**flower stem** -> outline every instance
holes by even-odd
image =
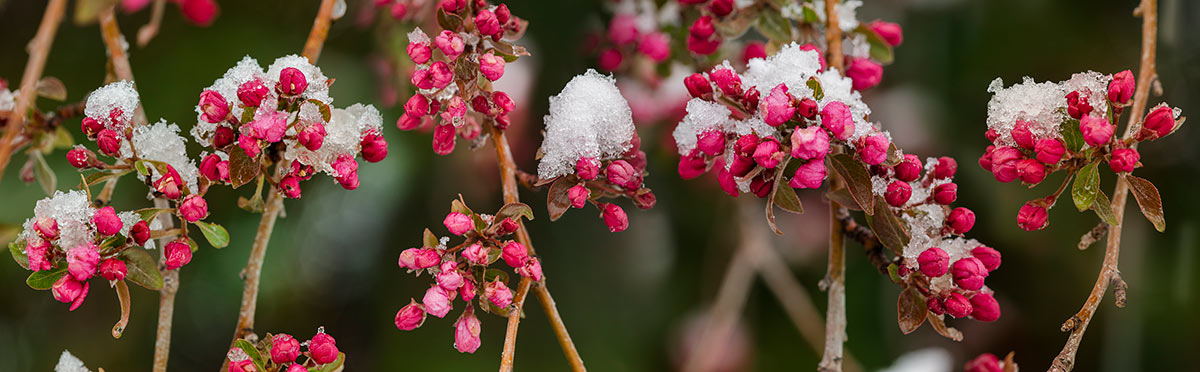
[[[1124,177],[1118,177],[1113,195],[1112,207],[1117,223],[1109,228],[1104,259],[1095,284],[1081,310],[1064,323],[1062,330],[1071,334],[1062,350],[1054,359],[1048,371],[1055,372],[1064,372],[1071,371],[1084,333],[1110,284],[1114,284],[1119,293],[1117,295],[1117,306],[1123,306],[1125,286],[1120,277],[1118,266],[1124,211],[1128,193],[1129,185]],[[1131,138],[1138,130],[1146,107],[1150,89],[1156,77],[1155,61],[1157,32],[1157,0],[1142,0],[1134,15],[1140,14],[1143,20],[1141,62],[1131,115],[1124,135],[1126,139]]]
[[[823,357],[818,366],[819,371],[826,372],[842,371],[843,349],[846,335],[845,290],[844,274],[845,262],[845,252],[842,221],[838,217],[838,210],[842,208],[836,201],[830,200],[829,218],[830,226],[830,246],[827,277],[822,281],[823,287],[829,292],[826,317],[825,341]],[[825,1],[826,33],[830,66],[844,73],[844,60],[842,52],[842,38],[838,20],[838,15],[835,9],[836,1]],[[831,191],[844,187],[844,182],[834,173],[828,176]]]
[[[25,114],[32,105],[36,96],[36,86],[42,76],[47,58],[53,43],[54,37],[63,17],[66,5],[66,0],[50,0],[46,8],[42,20],[34,37],[30,42],[28,46],[29,57],[22,78],[19,93],[5,126],[5,133],[0,139],[0,179],[1,179],[15,149],[13,145],[15,138],[24,132]]]

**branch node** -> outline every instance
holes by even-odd
[[[1073,332],[1081,324],[1082,320],[1077,313],[1065,322],[1063,324],[1060,328],[1062,332],[1066,333]]]
[[[1115,272],[1111,278],[1110,285],[1112,286],[1115,299],[1114,303],[1119,308],[1124,308],[1126,304],[1126,294],[1128,286],[1126,282],[1122,278],[1119,272]]]
[[[1078,250],[1085,250],[1095,243],[1107,233],[1109,229],[1109,224],[1102,222],[1081,237],[1078,246]]]

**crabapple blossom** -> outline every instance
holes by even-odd
[[[127,274],[127,266],[125,262],[121,260],[113,258],[106,259],[99,264],[99,272],[104,279],[112,281],[119,280],[123,280]]]
[[[484,288],[484,296],[494,305],[500,308],[507,308],[512,302],[513,295],[511,290],[501,281],[494,281],[486,284]]]
[[[204,198],[198,195],[188,195],[180,205],[179,208],[180,213],[184,219],[189,222],[195,222],[204,219],[208,214],[208,210],[207,203]]]
[[[54,283],[51,289],[53,295],[55,299],[61,302],[71,304],[68,311],[73,311],[79,307],[87,296],[89,289],[89,283],[86,281],[78,281],[71,275],[64,275]]]
[[[1110,167],[1114,173],[1126,173],[1131,172],[1139,165],[1140,156],[1137,150],[1133,148],[1121,148],[1113,151],[1109,162]]]
[[[74,278],[79,281],[85,281],[96,274],[100,257],[96,246],[89,244],[75,247],[68,250],[66,258],[68,265],[68,273]]]
[[[949,269],[949,255],[943,250],[937,247],[931,247],[920,254],[918,258],[921,273],[930,278],[939,277],[946,274]]]
[[[1092,116],[1084,116],[1080,122],[1080,130],[1083,135],[1084,140],[1089,146],[1096,147],[1100,147],[1111,141],[1114,133],[1114,126],[1105,119]]]
[[[1001,366],[1001,362],[996,355],[989,353],[984,353],[966,363],[964,367],[964,372],[1003,372],[1004,370]]]
[[[1150,113],[1146,117],[1143,124],[1143,131],[1148,134],[1141,136],[1149,139],[1165,137],[1171,133],[1176,128],[1176,113],[1169,107],[1164,104],[1154,107]]]
[[[952,274],[955,284],[967,290],[977,290],[983,287],[984,280],[988,274],[988,270],[980,260],[974,257],[967,257],[958,260],[951,265],[950,272]]]
[[[272,346],[270,352],[270,359],[277,364],[284,364],[292,362],[299,356],[301,344],[291,336],[287,334],[277,334],[272,336]]]
[[[605,223],[611,232],[620,232],[628,229],[629,221],[623,209],[615,204],[610,203],[606,203],[603,208],[602,216]]]
[[[335,339],[324,332],[319,332],[309,340],[308,345],[309,353],[313,361],[319,364],[325,364],[334,362],[337,358],[339,353]]]
[[[972,311],[971,316],[976,320],[987,322],[991,322],[997,320],[1000,316],[999,304],[991,294],[987,293],[979,293],[971,297],[970,301],[972,306]]]
[[[121,220],[117,215],[113,207],[109,206],[103,208],[97,209],[91,220],[96,229],[101,235],[110,236],[118,233],[121,229],[123,224]]]
[[[481,323],[472,311],[466,311],[455,321],[455,348],[460,352],[469,353],[473,353],[480,347],[481,343],[480,335],[481,331]]]
[[[899,180],[897,180],[888,185],[888,186],[884,196],[887,203],[894,207],[902,207],[911,197],[913,190],[911,186],[906,182]]]
[[[944,205],[948,205],[954,202],[957,198],[957,192],[958,188],[957,184],[951,182],[939,185],[934,188],[933,194],[933,198],[936,203]]]
[[[400,330],[404,330],[406,331],[415,329],[421,326],[425,320],[426,314],[424,306],[418,303],[414,300],[410,300],[410,303],[397,312],[395,319],[395,326]]]
[[[164,264],[167,270],[174,270],[186,265],[192,260],[192,251],[188,243],[177,239],[168,243],[165,248],[165,259]]]
[[[1023,229],[1027,231],[1033,231],[1042,229],[1046,226],[1048,214],[1046,208],[1034,203],[1027,203],[1021,207],[1018,213],[1018,225]]]
[[[971,314],[973,309],[971,303],[966,297],[959,293],[955,292],[950,294],[943,302],[943,306],[947,315],[957,318],[963,318]]]
[[[572,207],[577,208],[582,208],[585,206],[590,195],[590,191],[585,185],[575,185],[568,190],[568,199]]]
[[[879,20],[876,20],[866,24],[869,29],[877,34],[882,38],[890,45],[894,47],[899,45],[903,42],[902,29],[898,24]]]
[[[826,168],[822,159],[812,159],[800,165],[796,170],[792,178],[789,182],[789,186],[795,188],[808,188],[815,189],[820,187],[826,177]]]
[[[956,234],[964,234],[972,228],[975,222],[975,214],[971,210],[961,207],[953,209],[948,217],[948,224],[953,232]]]
[[[460,236],[473,229],[474,229],[474,221],[467,215],[457,212],[450,212],[445,218],[443,222],[445,226],[452,234]]]
[[[1130,70],[1124,70],[1114,75],[1108,87],[1107,94],[1108,100],[1114,103],[1123,104],[1127,104],[1133,96],[1135,85],[1134,77]]]
[[[425,309],[429,314],[439,318],[443,318],[453,308],[452,299],[448,293],[439,286],[433,284],[426,292],[422,300]]]

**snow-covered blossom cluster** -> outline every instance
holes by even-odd
[[[379,162],[387,156],[387,143],[382,134],[382,116],[372,105],[354,104],[344,109],[331,107],[333,100],[329,95],[330,80],[304,57],[290,55],[277,59],[264,71],[254,58],[245,57],[201,93],[196,109],[198,122],[191,132],[198,143],[212,149],[213,153],[204,155],[198,171],[211,183],[229,183],[237,187],[256,177],[266,166],[279,161],[290,168],[280,180],[271,179],[287,198],[301,197],[299,182],[311,178],[315,172],[322,172],[336,179],[344,188],[351,190],[359,187],[357,158],[360,154],[367,162]]]
[[[415,28],[408,36],[407,53],[417,66],[412,73],[411,82],[418,90],[404,105],[405,112],[397,121],[396,126],[402,130],[412,130],[433,125],[433,147],[435,154],[446,155],[453,151],[457,136],[469,141],[479,139],[485,123],[503,131],[509,124],[509,114],[515,107],[511,98],[504,92],[493,89],[492,83],[504,76],[506,64],[527,53],[524,48],[509,43],[522,35],[527,23],[511,14],[506,4],[492,6],[481,0],[445,0],[440,2],[438,12],[440,30],[431,37],[419,28]]]
[[[643,184],[646,173],[646,153],[640,150],[640,139],[635,130],[630,107],[616,86],[613,78],[589,69],[586,73],[573,77],[558,95],[550,97],[549,112],[544,119],[546,126],[538,170],[539,184],[553,183],[550,189],[550,199],[562,202],[550,204],[551,219],[556,219],[568,208],[582,208],[590,202],[601,210],[601,216],[612,233],[622,231],[628,227],[628,219],[623,209],[614,203],[600,202],[602,198],[629,197],[638,208],[649,209],[656,203],[656,196]]]
[[[275,371],[280,372],[304,372],[312,370],[332,371],[341,369],[345,361],[345,354],[339,351],[334,338],[325,332],[324,327],[319,327],[316,334],[306,341],[301,342],[289,334],[268,334],[256,343],[242,339],[230,349],[226,356],[229,363],[228,371],[233,372]]]
[[[819,188],[826,177],[826,155],[839,145],[853,151],[857,159],[868,166],[894,162],[900,155],[891,144],[890,134],[865,120],[870,112],[850,80],[834,70],[825,70],[820,62],[820,56],[812,47],[792,43],[768,58],[751,60],[744,74],[740,75],[727,64],[717,66],[707,73],[696,73],[683,81],[693,97],[687,106],[687,113],[673,133],[681,157],[678,169],[680,176],[686,179],[698,177],[717,164],[719,184],[726,192],[734,196],[746,191],[765,198],[774,188],[777,180],[796,188]],[[787,173],[776,177],[778,171]]]
[[[1139,153],[1134,144],[1163,137],[1175,131],[1183,121],[1180,110],[1163,104],[1153,107],[1130,138],[1122,138],[1114,132],[1123,109],[1129,106],[1135,89],[1134,77],[1128,69],[1114,75],[1106,75],[1091,71],[1075,74],[1068,80],[1061,82],[1036,82],[1027,77],[1022,82],[1006,88],[998,77],[987,88],[993,95],[988,105],[987,130],[984,135],[991,143],[979,160],[980,166],[992,173],[997,181],[1008,183],[1019,179],[1023,184],[1038,185],[1050,174],[1062,170],[1077,175],[1075,188],[1083,189],[1084,198],[1073,197],[1080,210],[1090,209],[1097,193],[1092,185],[1098,185],[1097,166],[1104,161],[1114,173],[1127,175],[1141,165]],[[1027,202],[1018,212],[1018,225],[1029,232],[1047,227],[1047,214],[1065,188],[1068,179],[1053,195]]]
[[[426,228],[422,247],[406,249],[399,256],[398,263],[401,268],[420,275],[426,272],[435,280],[419,302],[412,300],[397,312],[394,325],[399,329],[407,331],[421,327],[428,314],[442,319],[453,309],[455,300],[460,297],[467,304],[455,322],[454,345],[459,352],[474,353],[480,346],[481,321],[475,315],[475,305],[482,311],[504,316],[512,309],[513,293],[509,286],[509,273],[490,266],[501,258],[518,275],[539,282],[543,279],[541,263],[524,244],[510,239],[520,226],[521,218],[532,219],[532,212],[526,204],[514,203],[505,205],[494,215],[475,213],[459,200],[455,200],[443,223],[452,235],[465,238],[460,244],[449,246],[451,237],[437,237]],[[477,296],[479,303],[473,304]]]
[[[655,63],[666,61],[671,55],[670,38],[667,33],[660,31],[660,17],[668,15],[678,16],[677,4],[668,1],[660,11],[651,0],[639,0],[609,3],[614,8],[614,14],[608,23],[607,28],[603,33],[589,36],[586,47],[590,51],[598,51],[598,68],[607,71],[613,71],[631,64],[629,57],[642,56]]]

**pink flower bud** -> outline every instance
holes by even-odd
[[[58,238],[60,231],[57,221],[53,218],[47,217],[39,217],[35,222],[33,227],[37,233],[42,239],[49,240],[54,240]]]
[[[360,144],[362,148],[363,159],[370,162],[378,162],[384,160],[388,153],[388,143],[381,134],[373,132],[364,136]]]
[[[613,71],[620,67],[623,60],[623,56],[619,49],[613,48],[608,48],[601,52],[598,58],[598,62],[597,63],[599,68],[605,71]]]
[[[951,267],[950,271],[957,286],[966,290],[978,290],[983,287],[984,280],[988,274],[988,270],[979,259],[972,257],[968,257],[957,260]]]
[[[503,281],[494,281],[487,284],[484,289],[484,296],[494,305],[500,308],[506,308],[511,305],[513,296],[512,292]]]
[[[906,182],[911,182],[916,180],[920,175],[922,169],[922,165],[918,157],[912,154],[906,154],[901,162],[893,167],[895,173],[895,177],[900,180]]]
[[[123,224],[119,217],[117,216],[113,207],[109,206],[103,208],[97,209],[92,218],[92,222],[96,229],[101,235],[108,236],[114,235],[120,231],[123,225]]]
[[[47,253],[53,248],[49,241],[43,240],[39,240],[35,243],[33,239],[29,239],[26,244],[25,252],[28,262],[28,268],[34,272],[46,270],[50,270],[52,266],[51,262],[47,259]]]
[[[432,285],[426,292],[422,300],[425,310],[429,314],[439,318],[443,318],[453,308],[452,299],[448,293],[438,285]]]
[[[525,265],[516,269],[516,272],[524,277],[527,277],[534,281],[541,281],[543,277],[542,268],[540,262],[537,258],[531,258],[526,261]]]
[[[99,273],[104,279],[112,281],[118,280],[122,280],[126,277],[127,271],[127,266],[125,262],[118,259],[110,258],[101,262],[99,266]]]
[[[436,154],[443,155],[447,155],[453,151],[456,142],[456,137],[455,126],[448,124],[442,124],[444,125],[439,125],[434,128],[433,149]]]
[[[815,100],[806,97],[806,98],[801,99],[797,102],[793,102],[796,108],[796,114],[804,118],[809,119],[814,119],[818,112],[817,108],[818,104]],[[753,91],[757,92],[756,90]]]
[[[991,294],[985,293],[978,293],[970,299],[973,308],[971,315],[975,320],[986,322],[991,322],[997,320],[1000,316],[999,304]]]
[[[945,251],[937,247],[932,247],[927,249],[919,255],[917,259],[920,270],[926,277],[932,278],[939,277],[946,274],[949,269],[949,256]]]
[[[816,159],[823,158],[829,151],[829,136],[824,128],[817,126],[812,126],[805,128],[796,128],[791,135],[791,141],[792,149],[791,154],[793,158],[802,159]]]
[[[972,256],[978,259],[984,266],[987,270],[989,272],[993,271],[999,267],[1001,263],[1001,256],[999,252],[992,248],[985,246],[979,246],[971,250]]]
[[[253,121],[244,126],[242,130],[244,135],[249,135],[254,138],[263,140],[268,143],[272,143],[281,141],[287,130],[288,124],[288,113],[284,112],[274,112],[270,113],[257,113]]]
[[[773,169],[779,164],[786,155],[781,151],[779,142],[772,137],[768,137],[756,146],[753,156],[756,162],[761,166],[768,169]]]
[[[292,199],[297,199],[301,197],[302,191],[299,185],[300,178],[296,176],[290,175],[280,180],[278,186],[285,197]]]
[[[684,156],[680,158],[677,170],[681,178],[686,180],[698,177],[706,172],[708,166],[707,162],[703,157],[697,156]]]
[[[943,301],[943,305],[947,314],[957,318],[963,318],[971,314],[972,310],[972,307],[969,300],[961,294],[957,293],[952,293]]]
[[[200,96],[200,100],[198,105],[202,113],[201,119],[209,123],[218,123],[225,120],[228,116],[230,112],[230,108],[224,97],[218,92],[211,90],[204,90]]]
[[[1135,87],[1135,80],[1130,70],[1124,70],[1114,75],[1109,85],[1107,92],[1108,101],[1119,104],[1125,104],[1129,102],[1133,95]]]
[[[218,181],[222,180],[220,173],[218,170],[217,164],[222,161],[218,155],[214,154],[208,154],[201,162],[199,168],[200,174],[206,178],[213,181]]]
[[[568,198],[573,208],[582,208],[585,206],[590,194],[590,190],[582,184],[571,187],[568,191]]]
[[[68,250],[66,260],[68,264],[68,271],[72,277],[79,281],[85,281],[96,274],[99,262],[99,254],[96,246],[89,242],[89,243],[72,248]]]
[[[509,241],[503,247],[501,256],[508,265],[514,268],[518,268],[524,266],[529,257],[527,248],[522,244],[515,241]]]
[[[1003,183],[1012,182],[1018,178],[1019,172],[1017,166],[1022,156],[1020,150],[1012,147],[1002,146],[994,149],[991,153],[990,161],[991,169],[996,180]]]
[[[911,198],[912,188],[907,182],[897,180],[889,184],[885,193],[885,199],[889,205],[898,208],[903,206]]]
[[[337,175],[335,178],[344,189],[349,190],[357,189],[359,183],[357,171],[359,166],[352,155],[343,154],[331,165]]]
[[[698,135],[696,149],[705,154],[711,156],[715,156],[720,154],[724,151],[725,145],[725,136],[722,132],[714,130],[709,130]]]
[[[934,178],[939,179],[952,178],[955,174],[957,170],[957,162],[952,158],[944,156],[938,159],[938,163],[934,169]]]
[[[102,153],[107,154],[105,155],[116,157],[119,153],[121,141],[122,141],[117,132],[111,129],[103,129],[98,134],[98,138],[97,142]]]
[[[468,353],[473,353],[480,347],[481,343],[480,335],[481,331],[481,323],[472,311],[468,310],[463,313],[454,324],[455,328],[455,347],[459,352]]]
[[[458,294],[462,297],[463,301],[470,301],[475,298],[476,294],[476,288],[475,284],[470,277],[466,277],[464,281],[462,286],[458,287]]]
[[[711,97],[713,90],[711,85],[707,79],[701,73],[695,73],[684,79],[684,83],[690,95],[695,98],[700,98]]]
[[[55,299],[61,302],[71,304],[69,311],[73,311],[80,306],[87,295],[89,286],[86,281],[82,282],[78,281],[71,275],[64,275],[54,283],[51,289]]]
[[[936,203],[943,205],[948,205],[954,202],[957,197],[957,184],[953,183],[945,183],[935,187],[933,193],[933,198]]]
[[[448,65],[445,62],[439,61],[432,64],[429,69],[430,79],[433,87],[438,89],[445,88],[453,79],[453,73]]]
[[[992,145],[988,145],[986,149],[984,154],[979,158],[978,162],[981,167],[982,168],[989,172],[993,172],[993,167],[992,158],[996,148],[996,146]]]
[[[440,287],[448,292],[452,292],[458,289],[464,282],[464,277],[457,269],[457,263],[454,261],[446,261],[441,264],[441,272],[438,273],[436,277],[436,282]]]
[[[337,358],[339,354],[335,339],[327,334],[320,332],[313,336],[308,345],[309,350],[312,360],[318,364],[326,364],[334,362]]]
[[[469,264],[485,266],[488,264],[488,249],[484,248],[481,243],[477,242],[464,248],[461,253],[462,256]],[[404,256],[402,252],[401,261],[401,267],[407,267],[404,262]]]
[[[425,320],[426,316],[424,306],[418,303],[414,300],[410,300],[410,303],[398,311],[395,317],[395,326],[400,330],[409,331],[417,328],[421,326]]]
[[[1033,149],[1035,139],[1029,127],[1029,123],[1024,120],[1018,119],[1011,133],[1013,140],[1021,147],[1027,149]]]
[[[218,149],[223,148],[231,144],[235,141],[235,135],[232,129],[226,126],[218,126],[214,132],[212,139],[212,147]]]
[[[66,155],[69,164],[78,169],[87,169],[92,167],[97,163],[95,153],[81,146],[78,146],[68,151]]]
[[[507,114],[511,112],[515,109],[515,104],[507,94],[501,91],[497,91],[492,94],[492,99],[494,104],[501,114]]]
[[[1088,115],[1082,118],[1080,122],[1080,130],[1083,135],[1085,143],[1093,147],[1102,147],[1111,141],[1114,133],[1114,126],[1105,119]]]
[[[722,190],[731,196],[736,197],[739,195],[739,190],[733,175],[728,170],[721,168],[718,172],[718,184]],[[797,182],[794,179],[793,182]],[[797,187],[793,185],[792,187]]]
[[[257,157],[261,149],[261,144],[259,140],[252,137],[248,135],[242,135],[238,137],[238,145],[245,153],[248,157],[253,158]]]
[[[582,157],[576,161],[576,175],[583,180],[593,180],[599,175],[599,163],[594,158]]]
[[[622,46],[636,41],[639,35],[639,31],[637,27],[637,16],[632,13],[622,13],[615,15],[611,20],[607,33],[608,37],[615,45]]]
[[[866,25],[867,27],[883,38],[885,42],[894,47],[900,45],[903,40],[901,27],[895,23],[885,22],[880,20],[876,20]]]
[[[744,64],[748,63],[751,59],[758,58],[766,58],[765,43],[758,41],[750,41],[745,44],[742,53],[742,61]]]
[[[1078,91],[1072,91],[1065,97],[1067,101],[1067,110],[1069,115],[1073,118],[1080,119],[1092,112],[1093,108],[1087,100],[1087,97],[1082,97]]]
[[[478,11],[474,20],[477,30],[484,36],[492,36],[494,40],[498,40],[503,31],[495,14],[491,11],[484,9]]]
[[[496,56],[493,52],[489,52],[479,57],[480,71],[488,80],[495,81],[501,78],[505,71],[505,61],[502,57]]]
[[[972,228],[975,222],[975,213],[967,208],[959,207],[952,210],[948,217],[948,224],[953,232],[956,234],[964,234]]]
[[[415,117],[421,117],[429,114],[429,101],[424,95],[418,94],[414,94],[408,99],[404,105],[405,114]]]
[[[1123,148],[1114,150],[1109,161],[1110,168],[1116,173],[1125,173],[1132,172],[1138,165],[1140,158],[1140,156],[1137,150],[1132,148]]]
[[[664,62],[670,55],[670,39],[666,34],[659,32],[652,32],[642,36],[638,44],[638,51],[655,62]]]
[[[84,117],[81,122],[81,129],[84,134],[89,138],[93,138],[102,130],[106,128],[99,122],[97,120],[90,117]]]
[[[882,78],[883,70],[880,64],[869,59],[863,58],[849,58],[847,62],[847,69],[845,75],[851,78],[853,83],[853,89],[861,91],[875,86],[879,84]]]
[[[198,26],[205,27],[209,26],[216,17],[219,12],[218,6],[215,0],[181,0],[179,3],[181,12],[186,20]]]
[[[401,267],[416,270],[425,269],[439,265],[441,261],[441,257],[435,249],[431,248],[411,248],[402,252],[399,259],[399,263]]]
[[[859,140],[858,153],[863,162],[869,165],[877,165],[882,163],[887,159],[890,142],[883,134],[874,134],[865,137]]]
[[[134,241],[137,245],[142,246],[149,240],[150,236],[150,230],[146,221],[139,221],[133,225],[130,232],[130,236]]]
[[[772,89],[769,95],[765,98],[760,106],[763,120],[769,125],[774,126],[778,126],[792,118],[795,113],[795,109],[791,104],[793,98],[788,92],[788,87],[784,84],[779,84]]]
[[[390,14],[394,20],[402,20],[407,14],[408,8],[408,4],[404,2],[396,2],[391,5],[390,10]]]
[[[626,230],[628,227],[629,222],[624,210],[615,204],[608,203],[604,205],[602,216],[605,223],[611,232],[620,232]]]
[[[964,372],[1003,372],[1004,370],[1001,366],[1000,361],[996,355],[989,353],[985,353],[966,363],[964,367]]]
[[[1043,207],[1031,202],[1032,203],[1027,203],[1021,207],[1018,213],[1018,226],[1027,231],[1033,231],[1042,229],[1046,226],[1048,214],[1047,210]]]
[[[287,334],[277,334],[272,336],[272,345],[270,351],[270,357],[273,362],[280,365],[294,362],[298,357],[300,353],[300,343],[291,336]]]
[[[719,47],[721,43],[721,39],[719,37],[707,38],[700,38],[691,33],[688,37],[686,43],[687,50],[699,55],[708,55],[714,53]],[[700,19],[708,18],[705,16]],[[697,21],[698,24],[701,21]]]
[[[1031,185],[1040,183],[1046,176],[1045,166],[1040,162],[1034,159],[1023,159],[1015,163],[1018,171],[1019,177],[1023,182]]]
[[[689,32],[690,36],[703,40],[707,39],[715,34],[715,29],[712,17],[708,15],[703,15],[694,22],[689,28]]]
[[[743,94],[740,77],[731,69],[725,68],[718,68],[709,73],[709,77],[726,96],[735,97],[739,97]],[[786,86],[783,86],[783,91],[786,95],[787,90]]]
[[[254,365],[251,359],[248,358],[243,360],[237,361],[230,361],[228,368],[228,372],[257,372],[257,369]]]
[[[168,199],[177,199],[182,196],[182,180],[180,176],[173,167],[168,165],[166,174],[163,175],[153,183],[154,189]]]
[[[287,67],[280,72],[279,81],[276,89],[282,94],[289,95],[300,95],[307,89],[308,83],[304,74],[299,69],[292,67]]]
[[[1066,149],[1062,142],[1058,139],[1048,138],[1050,139],[1042,139],[1037,141],[1035,147],[1036,159],[1048,165],[1054,165],[1058,163],[1066,153]]]
[[[444,219],[443,223],[452,234],[461,236],[467,232],[473,230],[475,227],[471,217],[458,212],[451,212]]]
[[[208,214],[207,204],[204,198],[198,195],[193,194],[184,199],[179,208],[180,213],[187,222],[195,222],[204,219]]]
[[[822,126],[830,131],[834,137],[840,140],[846,140],[854,131],[855,125],[848,107],[843,103],[839,101],[828,102],[821,111]]]
[[[733,0],[712,0],[709,4],[708,8],[711,13],[718,17],[723,17],[731,13],[733,9],[734,4]]]
[[[932,313],[936,315],[940,315],[945,314],[946,310],[944,306],[940,300],[937,297],[931,296],[927,299],[927,309]]]
[[[432,49],[428,42],[410,42],[405,49],[413,62],[419,65],[424,64],[430,60],[432,53]]]
[[[739,155],[746,157],[752,157],[760,141],[759,137],[752,133],[739,137],[735,144],[734,148]]]
[[[238,86],[237,95],[242,104],[248,107],[258,107],[261,103],[262,99],[268,95],[269,91],[267,87],[258,79],[252,79],[254,80],[247,81]]]
[[[448,13],[456,13],[461,10],[465,9],[466,4],[465,0],[441,0],[440,5],[443,10]]]
[[[1144,137],[1149,139],[1165,137],[1174,131],[1177,124],[1175,118],[1174,110],[1164,104],[1154,108],[1146,117],[1143,124],[1143,132],[1147,133],[1138,137]]]
[[[464,43],[462,38],[455,32],[448,30],[444,30],[434,38],[433,42],[436,47],[443,52],[448,60],[453,60],[464,51]]]
[[[189,245],[182,239],[178,239],[168,243],[165,248],[166,259],[164,263],[167,270],[172,270],[177,269],[188,264],[192,258],[192,251]]]
[[[624,160],[615,160],[605,170],[605,175],[610,183],[624,187],[631,190],[635,190],[641,187],[642,177],[639,171],[634,168],[630,163]]]
[[[301,130],[297,137],[300,144],[312,152],[318,150],[323,146],[324,139],[327,134],[325,127],[322,123],[314,123]]]
[[[823,159],[813,159],[804,163],[798,167],[788,185],[794,188],[807,188],[816,189],[820,187],[827,174]]]

